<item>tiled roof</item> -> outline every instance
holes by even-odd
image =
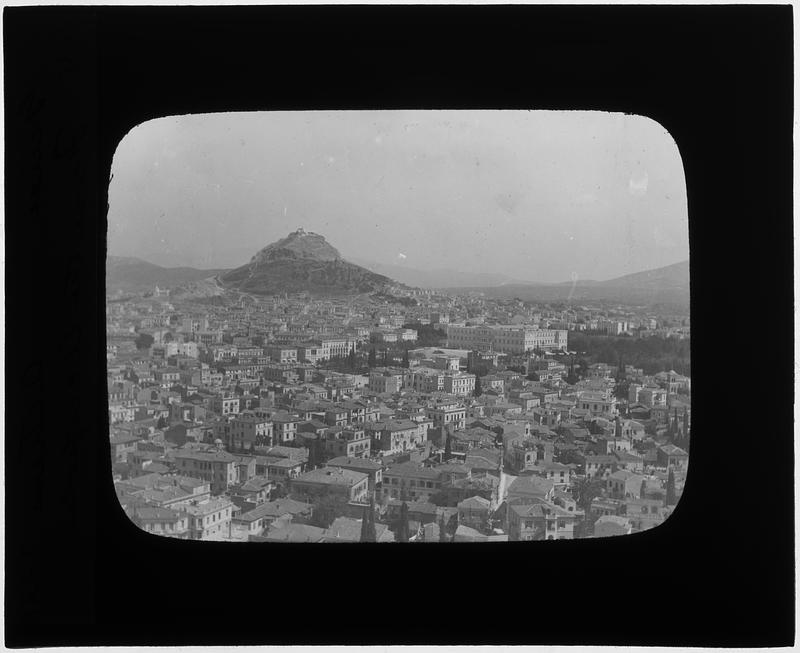
[[[478,496],[474,496],[463,500],[457,504],[457,508],[476,509],[489,509],[490,505],[490,501],[482,497]]]
[[[304,482],[319,483],[333,485],[339,485],[352,486],[368,478],[367,474],[337,467],[325,467],[306,472],[297,477],[294,482]]]
[[[372,471],[381,470],[383,466],[379,463],[368,459],[343,456],[338,456],[327,461],[327,466],[337,466],[352,467]]]

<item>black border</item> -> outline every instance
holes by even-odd
[[[6,499],[6,644],[11,647],[67,645],[377,643],[776,646],[794,641],[792,374],[792,8],[788,6],[364,7],[22,7],[4,9],[6,144]],[[124,519],[111,492],[105,434],[103,278],[108,173],[115,146],[132,126],[157,116],[191,112],[312,108],[555,108],[621,111],[649,116],[667,128],[679,145],[687,179],[690,218],[694,395],[692,469],[684,498],[672,519],[656,531],[628,538],[535,545],[461,545],[454,547],[274,547],[179,543],[146,536]]]

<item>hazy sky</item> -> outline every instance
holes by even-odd
[[[135,256],[160,265],[211,268],[240,266],[261,248],[300,227],[320,233],[346,258],[397,264],[420,269],[446,268],[506,274],[517,279],[548,282],[577,278],[601,280],[688,259],[688,225],[684,173],[677,146],[664,128],[648,118],[597,112],[495,111],[345,111],[237,113],[175,116],[142,123],[125,136],[114,155],[109,197],[109,254]]]

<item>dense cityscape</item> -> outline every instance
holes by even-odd
[[[482,292],[411,288],[381,277],[382,287],[344,293],[314,285],[304,271],[308,291],[288,283],[291,292],[259,294],[241,285],[294,265],[334,265],[349,280],[353,273],[321,236],[300,230],[262,250],[248,267],[196,283],[131,292],[107,291],[107,354],[111,462],[116,493],[128,518],[147,532],[168,537],[237,542],[477,542],[568,539],[633,534],[663,524],[680,499],[688,465],[691,429],[688,310],[605,302],[536,301],[488,296]]]

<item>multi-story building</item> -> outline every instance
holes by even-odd
[[[547,502],[535,503],[512,503],[507,506],[507,530],[510,541],[573,539],[573,532],[576,519],[576,515],[552,503]]]
[[[371,437],[371,449],[373,453],[379,452],[383,455],[412,450],[425,441],[427,437],[427,425],[409,420],[393,420],[389,421],[368,423],[366,428]]]
[[[406,371],[392,368],[377,368],[369,373],[368,389],[374,393],[386,393],[391,394],[398,393],[404,387],[406,375]]]
[[[542,329],[534,325],[495,325],[463,326],[450,324],[447,328],[447,347],[451,348],[466,349],[484,351],[488,350],[513,354],[523,354],[535,349],[552,350],[567,349],[567,331],[563,330]]]
[[[240,397],[230,397],[216,396],[210,399],[210,409],[220,415],[238,414],[240,409]]]
[[[273,430],[274,438],[274,442],[279,445],[284,445],[288,443],[294,442],[296,435],[298,426],[303,420],[298,416],[287,413],[275,413],[272,417]]]
[[[230,486],[238,482],[237,458],[231,454],[223,451],[202,452],[198,451],[179,451],[174,454],[174,460],[178,473],[187,476],[204,480],[210,483],[212,493],[218,494],[224,491]]]
[[[368,488],[369,480],[368,474],[338,467],[331,467],[327,466],[303,473],[290,481],[290,492],[293,499],[311,502],[325,496],[335,497],[345,502],[366,503],[368,496]]]
[[[129,510],[129,515],[134,524],[149,533],[186,540],[190,535],[189,526],[189,516],[187,512],[152,506],[139,506],[134,504]]]
[[[445,400],[437,402],[432,402],[425,410],[426,416],[433,421],[434,428],[438,428],[450,426],[455,429],[461,429],[465,428],[466,420],[466,408],[461,402],[456,400],[451,401]]]
[[[196,505],[185,506],[189,519],[189,538],[197,540],[222,539],[229,535],[232,515],[234,504],[228,499],[221,496]]]
[[[273,422],[265,416],[260,416],[252,411],[245,411],[230,420],[227,435],[226,445],[238,450],[246,449],[251,450],[257,446],[273,446]]]
[[[450,394],[461,396],[469,396],[475,391],[476,376],[473,374],[458,372],[449,372],[444,377],[444,391]]]
[[[368,458],[371,451],[372,438],[361,428],[348,428],[334,433],[330,433],[325,440],[325,450],[328,456],[335,457],[343,456],[353,458]]]
[[[347,356],[357,343],[349,338],[327,337],[319,338],[320,345],[322,348],[328,350],[330,358],[339,358]]]
[[[327,460],[327,466],[332,467],[337,467],[367,474],[369,478],[369,482],[370,488],[374,488],[377,484],[381,484],[383,479],[383,465],[377,462],[362,457],[342,456],[338,456]]]
[[[385,502],[389,499],[395,499],[409,501],[429,501],[431,496],[441,491],[443,484],[449,480],[449,474],[444,470],[424,466],[409,462],[393,465],[384,471],[381,492],[381,497]]]
[[[640,389],[638,393],[638,401],[646,406],[653,408],[656,407],[666,407],[667,403],[667,391],[661,388],[648,386]]]
[[[443,392],[445,388],[445,374],[443,370],[426,367],[418,367],[413,369],[408,376],[409,380],[409,384],[415,391],[423,393]]]
[[[269,356],[273,362],[282,363],[296,363],[298,359],[298,351],[296,347],[287,347],[279,345],[270,345],[265,348],[264,353]]]
[[[590,415],[611,419],[617,414],[617,403],[616,399],[613,395],[597,392],[585,391],[580,393],[577,404],[577,408],[589,411]]]

